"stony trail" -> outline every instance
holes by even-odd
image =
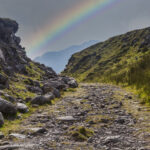
[[[139,102],[135,96],[125,91],[118,87],[110,85],[94,84],[82,84],[77,89],[66,93],[64,96],[53,105],[48,106],[43,109],[41,108],[35,113],[27,119],[23,121],[20,127],[17,131],[11,131],[10,135],[1,142],[0,150],[14,149],[25,150],[150,150],[150,118],[149,120],[150,113],[150,107],[140,105]]]

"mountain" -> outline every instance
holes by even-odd
[[[51,67],[47,67],[39,63],[36,63],[27,57],[25,50],[20,44],[21,39],[14,34],[17,32],[19,26],[17,22],[13,20],[4,18],[0,18],[0,125],[1,127],[4,123],[3,115],[6,120],[9,116],[17,117],[21,113],[26,113],[31,110],[33,105],[37,105],[35,106],[46,104],[50,104],[52,99],[57,98],[55,97],[60,97],[60,91],[65,90],[70,87],[77,87],[76,81],[72,78],[57,75]]]
[[[150,85],[149,87],[150,79],[150,27],[147,28],[136,30],[129,32],[125,34],[113,37],[103,42],[94,45],[80,52],[76,53],[70,58],[65,70],[61,73],[65,75],[70,75],[76,78],[80,81],[95,82],[109,82],[117,84],[121,84],[136,90],[136,91],[141,97],[145,98],[145,101],[150,101]]]
[[[48,65],[46,66],[50,66],[58,73],[59,73],[64,69],[66,64],[67,64],[68,60],[71,56],[71,55],[84,49],[98,42],[99,41],[92,40],[90,41],[82,43],[84,44],[79,45],[75,45],[70,47],[63,50],[58,51],[54,52],[48,52],[39,57],[35,58],[34,60],[43,64]]]

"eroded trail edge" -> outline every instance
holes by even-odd
[[[52,105],[40,110],[24,121],[22,123],[20,127],[17,131],[13,131],[5,140],[4,138],[3,144],[0,149],[8,149],[49,150],[76,150],[78,149],[85,150],[143,150],[150,149],[149,145],[150,137],[150,127],[149,112],[150,108],[145,106],[141,106],[137,100],[135,96],[128,93],[118,87],[109,85],[89,84],[81,84],[79,88],[66,93],[63,98],[58,101],[53,105]]]

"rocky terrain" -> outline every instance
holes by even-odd
[[[130,93],[127,92],[118,87],[113,86],[109,85],[89,84],[81,84],[79,88],[75,90],[68,90],[64,96],[60,99],[56,101],[53,105],[41,108],[28,118],[26,120],[22,120],[19,128],[10,131],[9,135],[2,139],[0,149],[18,149],[23,150],[27,149],[30,150],[34,149],[39,150],[79,150],[77,149],[86,150],[150,150],[150,126],[149,113],[150,107],[146,107],[141,105],[136,97]]]
[[[76,81],[72,78],[67,77],[59,76],[53,71],[53,69],[44,65],[34,62],[26,56],[25,50],[20,44],[21,39],[15,35],[19,27],[17,22],[13,20],[8,19],[0,18],[0,126],[4,126],[2,125],[9,122],[7,121],[11,119],[15,119],[22,113],[30,113],[32,108],[33,107],[45,104],[50,104],[52,100],[60,96],[62,91],[66,90],[67,88],[72,87],[72,88],[77,87]]]

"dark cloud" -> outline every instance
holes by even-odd
[[[83,22],[78,26],[75,27],[62,38],[61,38],[51,45],[49,45],[49,50],[60,50],[71,45],[79,44],[85,41],[94,40],[98,40],[102,41],[112,36],[126,32],[137,28],[141,28],[145,27],[150,26],[149,15],[150,17],[150,10],[149,8],[150,4],[150,0],[120,0],[120,3],[117,4],[104,11],[103,13],[96,14],[96,15]],[[40,30],[46,23],[54,19],[54,18],[65,10],[72,7],[76,4],[85,0],[0,0],[0,11],[1,17],[5,17],[14,19],[18,21],[20,25],[20,29],[18,34],[22,37],[24,46],[28,47],[27,39],[36,32]]]

